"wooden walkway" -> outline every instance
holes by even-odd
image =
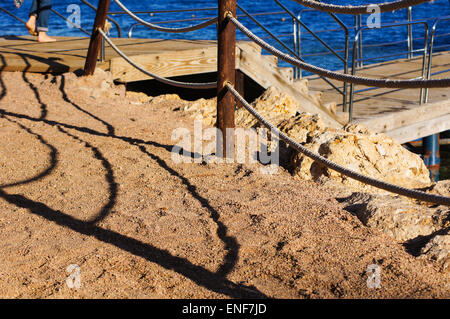
[[[418,138],[450,129],[450,89],[431,89],[429,103],[419,107],[419,89],[402,90],[394,89],[378,89],[355,94],[354,114],[355,122],[363,124],[373,131],[386,133],[402,143]],[[316,76],[309,77],[309,92],[295,84],[292,77],[292,69],[278,67],[277,60],[272,56],[261,55],[261,49],[255,44],[248,42],[238,42],[236,53],[236,67],[264,88],[273,85],[297,99],[302,110],[312,113],[319,113],[327,124],[334,127],[339,127],[346,123],[348,115],[339,111],[337,115],[332,114],[324,105],[330,102],[342,103],[342,97]],[[217,72],[217,46],[215,41],[143,39],[123,39],[112,39],[122,51],[150,71],[164,77],[170,77]],[[0,70],[46,73],[61,73],[83,69],[89,42],[89,38],[80,38],[60,37],[56,43],[42,44],[35,42],[33,38],[28,36],[0,38]],[[420,76],[422,59],[416,58],[412,60],[400,60],[372,65],[359,70],[356,74],[373,77],[405,79]],[[108,70],[112,73],[115,79],[121,82],[129,82],[150,79],[132,67],[107,46],[105,62],[99,63],[98,67]],[[433,63],[433,73],[450,68],[450,52],[434,54]],[[323,93],[321,100],[312,94],[315,90]],[[436,77],[448,77],[450,73],[445,73]],[[356,85],[356,91],[364,87]]]
[[[119,38],[113,40],[118,47],[134,61],[138,63],[148,70],[160,76],[167,77],[208,73],[217,71],[217,41],[187,40],[135,39]],[[35,42],[32,37],[26,36],[19,37],[6,37],[0,38],[0,70],[45,73],[61,73],[83,69],[89,42],[88,38],[57,37],[58,42],[42,44]],[[305,111],[313,113],[319,113],[327,124],[334,127],[340,126],[334,115],[327,110],[323,105],[304,91],[298,90],[293,87],[293,69],[278,67],[277,60],[270,56],[261,55],[260,47],[250,42],[238,42],[236,52],[236,68],[249,77],[264,88],[275,86],[294,97]],[[106,62],[97,64],[100,68],[110,71],[115,79],[121,82],[129,82],[145,80],[150,78],[136,69],[121,58],[113,49],[106,45]]]
[[[400,142],[404,142],[450,129],[450,88],[438,88],[429,90],[429,103],[419,106],[420,89],[391,89],[379,88],[374,90],[356,93],[354,99],[354,122],[360,123],[376,132],[383,132],[393,137]],[[410,60],[404,59],[369,65],[357,70],[356,75],[376,78],[409,79],[421,76],[422,72],[422,58],[418,57]],[[308,77],[310,90],[323,92],[323,102],[338,101],[338,110],[342,110],[342,96],[321,79],[316,76]],[[450,69],[450,52],[442,52],[433,55],[432,73]],[[348,120],[348,113],[338,112],[339,117],[343,120]],[[450,72],[437,75],[432,78],[439,78],[450,77]],[[355,91],[366,88],[356,84]],[[331,82],[342,88],[342,83],[335,81]]]

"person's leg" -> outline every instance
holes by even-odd
[[[38,41],[41,42],[51,42],[56,40],[54,39],[49,37],[47,34],[49,22],[51,5],[52,5],[51,0],[39,0],[38,7],[37,27],[38,37]]]
[[[38,0],[33,0],[30,10],[29,15],[29,19],[26,24],[26,27],[31,35],[35,35],[36,36],[38,35],[36,29],[36,20],[38,13]]]

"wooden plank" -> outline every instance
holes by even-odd
[[[445,101],[427,104],[408,110],[401,112],[392,113],[388,115],[375,118],[361,122],[359,123],[374,132],[385,133],[405,127],[408,127],[415,123],[425,121],[432,120],[439,117],[444,117],[450,113],[450,99]]]
[[[325,123],[331,127],[340,127],[343,125],[337,121],[336,116],[323,106],[318,104],[308,95],[294,87],[280,68],[278,68],[266,63],[267,60],[260,55],[256,50],[250,47],[242,47],[238,46],[241,50],[240,55],[239,69],[248,76],[264,88],[268,88],[270,86],[274,86],[296,99],[301,110],[307,112],[314,114],[319,114]]]
[[[374,90],[356,93],[353,117],[356,123],[361,123],[376,117],[383,116],[394,113],[401,112],[419,107],[419,101],[420,89],[396,89],[378,88]],[[417,57],[411,60],[404,59],[367,65],[362,68],[357,70],[357,75],[378,78],[410,79],[421,75],[422,71],[422,57]],[[321,79],[316,76],[308,77],[310,89],[323,92],[323,98],[324,104],[335,100],[341,107],[342,103],[342,96]],[[433,55],[433,72],[450,69],[450,52],[440,52]],[[429,102],[437,102],[446,100],[450,98],[449,88],[436,88],[429,91]],[[447,77],[449,73],[442,73],[434,78]],[[365,86],[356,85],[354,90],[366,89]],[[342,88],[342,83],[338,81],[330,80],[335,84]]]
[[[170,51],[163,54],[150,54],[131,56],[132,60],[151,72],[163,77],[171,77],[192,74],[197,74],[217,71],[217,49],[213,47],[201,49],[180,51]],[[114,78],[122,82],[126,82],[146,80],[151,78],[136,69],[120,57],[111,59],[110,64],[110,71]]]
[[[437,117],[430,120],[417,122],[412,124],[408,125],[386,132],[385,134],[393,138],[399,143],[404,143],[420,138],[445,131],[450,129],[450,114],[445,115]]]

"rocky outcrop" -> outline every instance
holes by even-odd
[[[118,97],[124,98],[126,94],[126,90],[124,85],[116,85],[110,72],[107,72],[101,69],[97,68],[94,74],[90,76],[84,76],[78,77],[73,73],[66,73],[61,76],[56,78],[56,81],[64,81],[64,86],[68,89],[75,89],[83,91],[86,95],[95,98],[101,97],[114,99]]]
[[[252,107],[273,124],[278,126],[282,122],[293,117],[297,114],[299,107],[298,102],[285,93],[283,93],[274,87],[270,87],[257,99],[252,103]],[[239,108],[236,113],[236,125],[243,127],[258,127],[259,125],[258,121],[244,108]]]
[[[419,156],[410,152],[392,139],[382,134],[373,134],[362,127],[355,125],[348,126],[341,130],[325,129],[319,119],[309,114],[295,120],[291,125],[285,124],[280,127],[295,140],[302,142],[304,146],[330,160],[364,175],[398,185],[410,188],[421,188],[431,186],[428,170]],[[365,190],[380,192],[379,190],[338,173],[314,162],[309,158],[299,153],[292,157],[293,174],[303,179],[316,180],[325,176],[360,191]]]
[[[293,117],[297,112],[299,107],[296,101],[288,95],[284,93],[282,93],[274,87],[270,87],[258,98],[251,104],[260,114],[276,125],[287,119]],[[202,99],[204,98],[192,102],[188,102],[184,108],[184,112],[191,115],[195,119],[202,120],[204,125],[208,126],[212,126],[216,124],[217,104],[217,98],[207,99]],[[235,117],[236,126],[248,128],[249,127],[258,127],[259,125],[258,121],[244,108],[240,108],[236,110]]]
[[[353,194],[344,201],[347,210],[356,215],[366,226],[379,229],[399,242],[405,242],[416,238],[420,236],[428,236],[440,230],[450,226],[450,208],[444,206],[430,207],[424,205],[420,205],[403,197],[376,194],[358,193]]]
[[[318,115],[314,115],[298,112],[299,106],[295,100],[288,95],[279,91],[275,87],[271,87],[252,103],[253,107],[264,117],[298,142],[332,161],[362,174],[394,184],[410,188],[421,188],[431,186],[428,170],[419,156],[410,152],[390,138],[382,134],[373,134],[363,127],[356,125],[349,125],[342,129],[333,129],[326,127]],[[294,154],[290,159],[294,175],[302,179],[311,180],[316,180],[327,178],[333,179],[358,191],[367,190],[379,192],[379,190],[367,185],[349,178],[316,163],[302,154]],[[196,119],[202,120],[205,125],[212,126],[216,121],[216,99],[202,99],[188,103],[183,110]],[[237,127],[257,127],[261,124],[244,108],[238,108],[235,115]]]
[[[187,102],[185,108],[184,106],[184,111],[196,120],[201,120],[205,126],[214,126],[216,122],[217,112],[217,98],[207,99],[202,98],[192,102]]]
[[[440,266],[441,270],[446,273],[450,273],[450,233],[445,235],[438,235],[432,238],[421,251],[421,258],[426,258],[435,262]]]
[[[294,99],[272,87],[251,105],[264,117],[292,138],[309,149],[338,164],[370,177],[408,188],[431,188],[430,192],[446,196],[450,196],[450,181],[441,182],[433,187],[428,170],[419,156],[412,153],[386,135],[373,133],[358,125],[348,125],[339,130],[327,127],[318,115],[300,113],[298,105]],[[293,175],[297,178],[316,181],[326,185],[332,185],[332,191],[349,197],[342,199],[347,210],[356,215],[366,226],[378,229],[402,244],[428,235],[432,238],[422,250],[423,258],[430,258],[438,262],[444,268],[448,269],[448,235],[438,236],[434,235],[450,226],[450,208],[442,206],[428,206],[387,192],[359,182],[318,164],[306,156],[291,149],[285,148],[279,153],[289,160]],[[184,110],[196,119],[202,119],[205,125],[214,125],[216,121],[216,100],[201,99],[187,104]],[[250,113],[243,108],[236,110],[236,125],[240,127],[258,127],[259,123]],[[281,162],[287,161],[282,158]]]

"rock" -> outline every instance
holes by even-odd
[[[151,98],[149,102],[152,103],[160,103],[164,101],[178,101],[182,99],[176,94],[164,94],[166,95],[162,95],[155,97]]]
[[[360,193],[354,193],[344,201],[346,206],[345,209],[356,215],[364,225],[381,230],[386,234],[400,242],[404,242],[422,236],[427,236],[443,228],[450,226],[450,208],[445,206],[429,207],[419,205],[403,197],[395,197],[387,195]]]
[[[60,83],[63,82],[65,89],[75,90],[79,90],[83,91],[88,96],[96,98],[102,97],[109,98],[113,99],[119,97],[125,97],[125,86],[121,85],[115,85],[112,74],[101,69],[97,68],[92,76],[82,76],[78,77],[73,73],[65,73],[60,77],[55,80]]]
[[[184,111],[192,116],[195,120],[202,120],[203,125],[208,126],[214,126],[216,122],[217,110],[217,99],[215,98],[209,99],[205,99],[201,98],[201,99],[189,103],[184,107]]]
[[[323,129],[316,124],[316,119],[304,117],[301,121],[305,120],[309,123],[299,123],[292,126],[287,132],[293,139],[306,143],[305,147],[318,153],[324,157],[336,163],[367,176],[408,188],[422,188],[430,186],[431,182],[428,170],[419,156],[410,152],[390,138],[382,134],[372,134],[363,127],[357,126],[349,126],[341,130]],[[292,165],[294,169],[294,174],[303,179],[317,180],[322,176],[334,179],[359,191],[364,190],[380,192],[385,192],[345,176],[314,162],[302,154],[296,154],[292,159]],[[308,134],[304,132],[310,127],[318,130]],[[308,137],[305,142],[305,133]]]
[[[255,109],[257,111],[270,122],[276,126],[285,120],[289,119],[295,116],[299,107],[297,101],[288,95],[279,91],[276,87],[269,87],[264,93],[251,104]],[[251,115],[244,107],[237,110],[235,117],[237,126],[246,128],[251,127],[259,127],[260,125],[253,115]]]
[[[274,87],[270,87],[257,99],[251,104],[257,111],[275,125],[294,116],[297,113],[298,105],[296,101],[288,95],[284,93],[280,93],[280,91]],[[217,102],[216,98],[210,99],[201,99],[188,103],[183,110],[196,119],[202,120],[204,125],[212,126],[216,124]],[[246,128],[253,127],[259,127],[258,121],[244,108],[240,108],[236,110],[235,117],[235,122],[237,127],[242,127]]]
[[[149,96],[142,92],[127,91],[126,94],[126,98],[130,101],[134,103],[141,104],[147,103],[154,98],[150,96]]]
[[[271,86],[257,99],[252,103],[253,107],[264,117],[302,145],[336,163],[365,175],[404,187],[413,188],[423,188],[432,185],[428,170],[419,156],[410,152],[390,138],[382,134],[374,134],[361,126],[352,124],[338,130],[327,128],[319,116],[305,113],[298,114],[298,104],[293,98]],[[327,177],[359,191],[364,190],[379,192],[385,192],[344,176],[332,170],[326,168],[301,154],[281,151],[282,156],[290,157],[290,162],[294,175],[305,180],[322,180]],[[187,104],[183,110],[196,119],[201,119],[205,125],[210,126],[216,125],[216,98],[208,100],[202,99]],[[260,126],[257,120],[244,108],[239,108],[235,113],[236,126],[247,128]],[[306,90],[308,81],[300,81],[294,84]],[[286,158],[280,161],[285,162]]]
[[[450,197],[450,180],[444,180],[436,183],[433,187],[430,192],[435,194],[443,196]]]
[[[420,258],[426,258],[435,262],[440,266],[442,272],[446,273],[450,273],[450,233],[445,235],[437,235],[430,240],[426,245],[426,246],[422,248]]]

